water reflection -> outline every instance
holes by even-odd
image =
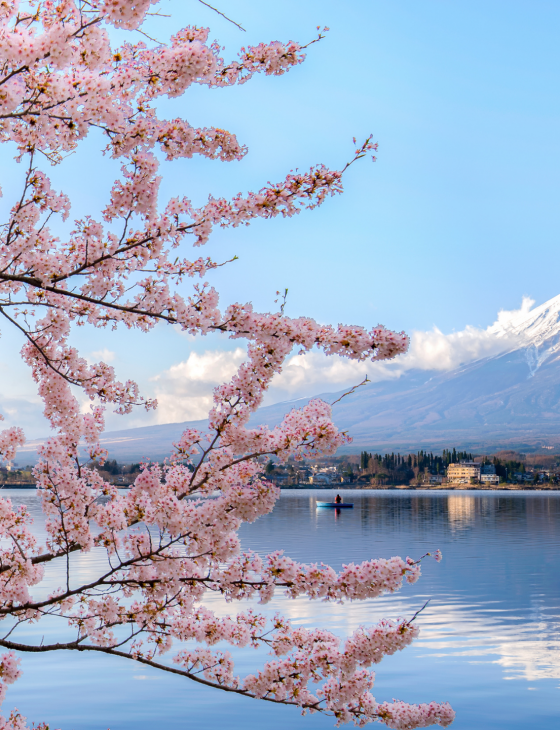
[[[447,505],[448,517],[451,525],[455,528],[463,527],[473,522],[475,515],[475,499],[473,496],[457,495],[449,495],[447,499]]]
[[[396,697],[409,701],[449,700],[459,714],[454,729],[518,730],[535,727],[544,730],[557,728],[560,669],[560,582],[557,577],[560,524],[560,494],[526,494],[369,491],[345,493],[345,500],[354,502],[354,510],[316,510],[316,499],[327,500],[334,498],[327,490],[285,492],[271,515],[241,529],[242,546],[263,553],[282,548],[292,557],[307,562],[327,562],[338,568],[345,563],[395,555],[416,557],[439,547],[444,553],[443,563],[426,562],[421,580],[400,593],[375,600],[341,605],[277,598],[259,611],[285,613],[298,625],[328,627],[342,635],[386,617],[411,616],[429,597],[432,601],[420,617],[421,637],[413,647],[384,661],[378,668],[375,693],[380,700]],[[57,727],[144,730],[158,720],[167,727],[209,730],[225,722],[234,730],[264,724],[271,730],[290,727],[329,728],[333,723],[322,717],[300,718],[297,712],[209,695],[182,682],[162,680],[157,673],[108,661],[82,662],[76,671],[77,659],[63,655],[52,659],[53,670],[46,678],[42,661],[26,656],[24,679],[10,689],[8,701],[37,719],[48,719]],[[81,578],[87,577],[106,559],[100,550],[76,559]],[[250,650],[236,653],[241,672],[254,670],[262,658]],[[14,502],[31,501],[31,511],[40,516],[34,494],[13,491]],[[233,607],[210,595],[207,602],[219,614],[229,613]],[[86,688],[101,692],[103,701],[84,708]],[[49,592],[61,577],[52,571],[48,576]],[[76,688],[75,700],[62,702],[68,695],[68,682]],[[120,694],[113,696],[114,681],[119,682]],[[40,518],[35,528],[41,533]]]
[[[325,623],[347,632],[385,616],[411,616],[428,596],[433,600],[421,617],[422,634],[413,651],[456,668],[459,661],[461,680],[474,682],[484,664],[496,694],[505,700],[508,692],[502,680],[524,680],[531,683],[560,679],[560,582],[555,578],[560,524],[560,495],[481,493],[400,493],[374,492],[352,494],[355,510],[343,513],[336,523],[331,515],[296,514],[297,495],[286,495],[269,521],[244,530],[245,543],[266,551],[273,540],[301,559],[318,559],[319,545],[325,561],[335,564],[397,554],[415,556],[439,546],[445,554],[442,565],[426,565],[421,581],[400,594],[339,609],[301,602],[290,606],[290,614],[306,624]],[[275,532],[274,525],[287,524],[281,515],[286,509],[290,514],[290,530]],[[315,529],[302,540],[309,517]],[[446,670],[442,665],[436,681],[444,681]],[[557,695],[557,685],[539,689]],[[307,494],[305,502],[312,509],[312,500]]]

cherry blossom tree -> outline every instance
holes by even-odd
[[[410,644],[419,631],[412,619],[361,628],[343,642],[329,631],[295,628],[281,616],[271,622],[255,608],[278,592],[332,602],[373,598],[419,579],[419,561],[398,558],[371,560],[336,571],[323,564],[302,565],[278,552],[265,556],[240,551],[238,527],[272,511],[280,492],[263,477],[263,466],[271,455],[280,461],[333,453],[349,439],[332,422],[330,405],[317,399],[287,415],[277,428],[250,428],[249,417],[259,407],[266,389],[294,347],[361,360],[390,358],[406,350],[409,338],[381,327],[323,326],[308,318],[291,319],[283,313],[259,313],[249,304],[220,305],[217,291],[206,280],[222,262],[192,254],[192,249],[207,244],[214,229],[247,225],[256,218],[290,217],[342,191],[342,178],[352,163],[376,149],[370,137],[340,171],[319,165],[306,172],[290,172],[284,180],[230,200],[212,197],[200,208],[184,197],[159,199],[158,160],[200,156],[223,161],[238,161],[248,152],[232,133],[216,128],[194,128],[184,119],[160,120],[156,104],[163,97],[180,97],[194,84],[223,88],[246,83],[257,73],[278,77],[304,61],[306,45],[276,42],[241,49],[237,60],[226,60],[206,28],[188,27],[178,30],[167,45],[152,43],[137,33],[156,0],[45,0],[37,2],[0,1],[0,141],[13,145],[26,172],[22,189],[14,195],[12,209],[0,232],[0,311],[4,325],[17,328],[26,340],[20,356],[30,368],[53,433],[41,448],[35,476],[46,520],[46,544],[38,545],[27,510],[0,498],[0,646],[0,698],[20,675],[19,658],[28,651],[47,655],[54,650],[100,652],[161,669],[220,690],[334,716],[337,723],[379,721],[394,729],[450,724],[455,714],[447,704],[410,705],[400,701],[379,702],[372,696],[372,665]],[[112,367],[103,362],[91,364],[70,344],[72,327],[129,328],[148,334],[162,321],[196,336],[218,331],[246,342],[247,358],[231,381],[216,388],[206,431],[186,430],[164,464],[147,463],[126,493],[105,481],[91,462],[102,464],[106,454],[99,444],[107,406],[124,415],[136,407],[155,408],[132,381],[119,382]],[[103,132],[106,154],[122,162],[121,175],[108,193],[102,216],[76,220],[68,237],[55,236],[53,221],[70,217],[69,195],[54,190],[45,169],[64,160],[92,130]],[[238,677],[227,645],[267,647],[272,658],[250,676]],[[73,568],[75,555],[105,550],[107,566],[85,585]],[[47,617],[73,638],[38,644],[23,629]],[[242,611],[219,618],[203,604],[209,591],[246,604]],[[11,461],[25,439],[21,428],[12,427],[0,433],[0,457]],[[62,563],[63,584],[49,595],[32,592]],[[27,722],[15,709],[0,727],[22,730]],[[129,40],[115,47],[115,29],[128,32]],[[91,400],[89,413],[80,408],[79,392]]]

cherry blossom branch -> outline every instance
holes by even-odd
[[[205,280],[222,263],[172,254],[193,235],[193,246],[205,245],[216,227],[235,228],[260,218],[289,217],[314,208],[342,190],[342,177],[353,163],[378,149],[369,136],[340,171],[320,165],[232,199],[211,197],[201,208],[178,196],[160,206],[159,148],[167,161],[199,155],[224,162],[241,160],[248,152],[232,133],[218,128],[193,128],[186,119],[160,120],[156,112],[160,97],[181,98],[194,83],[218,89],[246,83],[257,73],[278,77],[303,62],[307,48],[324,37],[322,30],[309,44],[274,42],[241,48],[237,60],[225,61],[220,44],[209,42],[209,30],[189,25],[155,48],[136,40],[113,47],[110,27],[149,35],[141,25],[154,1],[55,0],[18,15],[16,1],[0,3],[3,64],[0,70],[0,140],[16,144],[19,162],[28,156],[22,192],[0,232],[0,310],[6,322],[26,337],[20,356],[30,368],[53,433],[41,446],[34,474],[45,520],[46,547],[38,545],[27,509],[0,498],[0,618],[12,619],[0,645],[9,652],[0,656],[0,696],[19,675],[15,652],[98,651],[142,662],[225,691],[330,714],[339,723],[380,721],[395,729],[450,723],[454,714],[447,704],[414,705],[378,703],[370,693],[373,677],[369,667],[410,644],[419,631],[414,618],[359,629],[343,642],[327,631],[295,628],[279,615],[271,622],[251,610],[218,618],[203,603],[208,592],[220,593],[228,603],[253,597],[266,604],[279,589],[289,598],[335,601],[371,599],[419,579],[419,560],[395,558],[346,565],[338,572],[323,564],[300,564],[278,551],[264,557],[239,551],[239,527],[272,512],[280,491],[262,476],[262,457],[274,455],[281,461],[333,454],[350,439],[333,424],[331,406],[317,399],[289,412],[278,426],[251,428],[250,422],[274,376],[281,371],[294,346],[361,361],[389,359],[407,350],[408,336],[378,327],[332,326],[285,315],[286,290],[278,313],[256,313],[250,303],[219,306],[218,292]],[[140,396],[137,383],[117,381],[114,369],[103,362],[91,364],[70,344],[74,325],[125,327],[147,333],[160,321],[194,335],[219,331],[246,342],[247,357],[229,381],[215,388],[206,430],[187,429],[164,464],[146,463],[125,493],[104,479],[100,469],[108,455],[101,445],[105,406],[112,403],[118,413],[128,413],[134,405],[156,406]],[[59,165],[93,129],[106,137],[106,151],[123,164],[98,221],[93,214],[75,222],[74,229],[63,241],[50,229],[57,215],[66,222],[72,209],[69,196],[55,191],[39,164],[42,155]],[[241,682],[228,653],[211,648],[221,640],[231,646],[267,647],[273,658]],[[47,618],[69,626],[76,639],[36,645],[16,641],[20,630]],[[81,580],[71,555],[104,549],[108,564]],[[21,428],[0,430],[0,458],[12,460],[26,439]],[[49,569],[60,572],[60,583],[49,596],[34,593]],[[178,642],[187,647],[173,657],[173,668],[158,660]],[[14,712],[0,727],[24,730]],[[92,404],[86,413],[72,389],[77,387]],[[185,292],[186,278],[203,278]]]

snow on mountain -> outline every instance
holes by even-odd
[[[396,380],[375,383],[348,396],[335,407],[335,420],[340,427],[347,430],[354,439],[351,449],[384,449],[408,451],[420,448],[437,449],[455,445],[484,451],[502,448],[516,448],[529,451],[542,448],[560,450],[560,295],[533,309],[533,300],[525,298],[519,311],[501,313],[496,323],[485,332],[504,341],[504,349],[498,353],[469,362],[446,372],[411,370]],[[289,404],[279,404],[261,410],[256,416],[255,422],[272,424],[278,422]],[[324,398],[333,402],[340,394]]]
[[[503,448],[512,448],[524,450],[553,449],[560,454],[560,295],[533,309],[531,299],[525,299],[520,310],[500,313],[496,323],[484,332],[503,340],[505,347],[499,353],[469,362],[449,371],[412,369],[398,377],[372,383],[341,400],[334,408],[335,421],[340,428],[348,431],[355,441],[347,450],[399,450],[403,453],[421,448],[435,450],[455,446],[482,452]],[[186,427],[204,428],[204,421],[151,426],[104,434],[102,442],[112,458],[128,462],[145,458],[164,459]],[[303,406],[309,398],[262,407],[252,419],[253,424],[276,425],[289,410]],[[33,461],[37,442],[31,442],[23,449],[20,460]],[[320,395],[325,401],[334,402],[342,393]]]
[[[497,336],[514,336],[519,338],[519,343],[538,345],[550,338],[560,334],[560,294],[535,308],[531,308],[534,300],[524,297],[521,309],[513,312],[501,312],[498,316],[497,322],[489,328],[489,331]]]
[[[513,346],[509,351],[522,349],[526,351],[526,355],[530,378],[550,358],[556,356],[560,351],[560,295],[549,300],[538,307],[531,309],[532,300],[525,298],[521,309],[515,313],[508,312],[506,317],[498,317],[498,321],[488,331],[500,338],[506,337],[514,342]]]

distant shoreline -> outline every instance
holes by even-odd
[[[455,486],[413,486],[409,485],[355,486],[345,484],[341,485],[314,487],[313,485],[293,486],[282,486],[281,489],[287,491],[302,491],[306,490],[325,491],[342,491],[346,490],[365,491],[392,491],[396,490],[403,491],[455,491],[459,492],[463,491],[506,492],[512,491],[541,492],[560,492],[560,486],[556,485],[552,486],[535,486],[506,484],[495,487],[483,487],[475,485]]]
[[[17,484],[19,483],[13,484],[7,483],[5,484],[0,484],[0,490],[3,489],[35,489],[37,488],[35,483],[23,483]]]
[[[534,492],[560,492],[560,486],[533,486],[508,484],[496,487],[482,487],[474,485],[464,486],[413,486],[409,485],[371,486],[355,486],[343,484],[339,485],[315,487],[311,485],[295,486],[285,486],[279,487],[285,491],[303,491],[307,490],[320,491],[343,491],[347,490],[364,491],[435,491],[452,491],[509,492],[513,491]],[[29,490],[37,488],[35,483],[27,483],[25,484],[0,484],[0,490],[15,489]],[[126,488],[130,485],[114,484],[120,488]]]

